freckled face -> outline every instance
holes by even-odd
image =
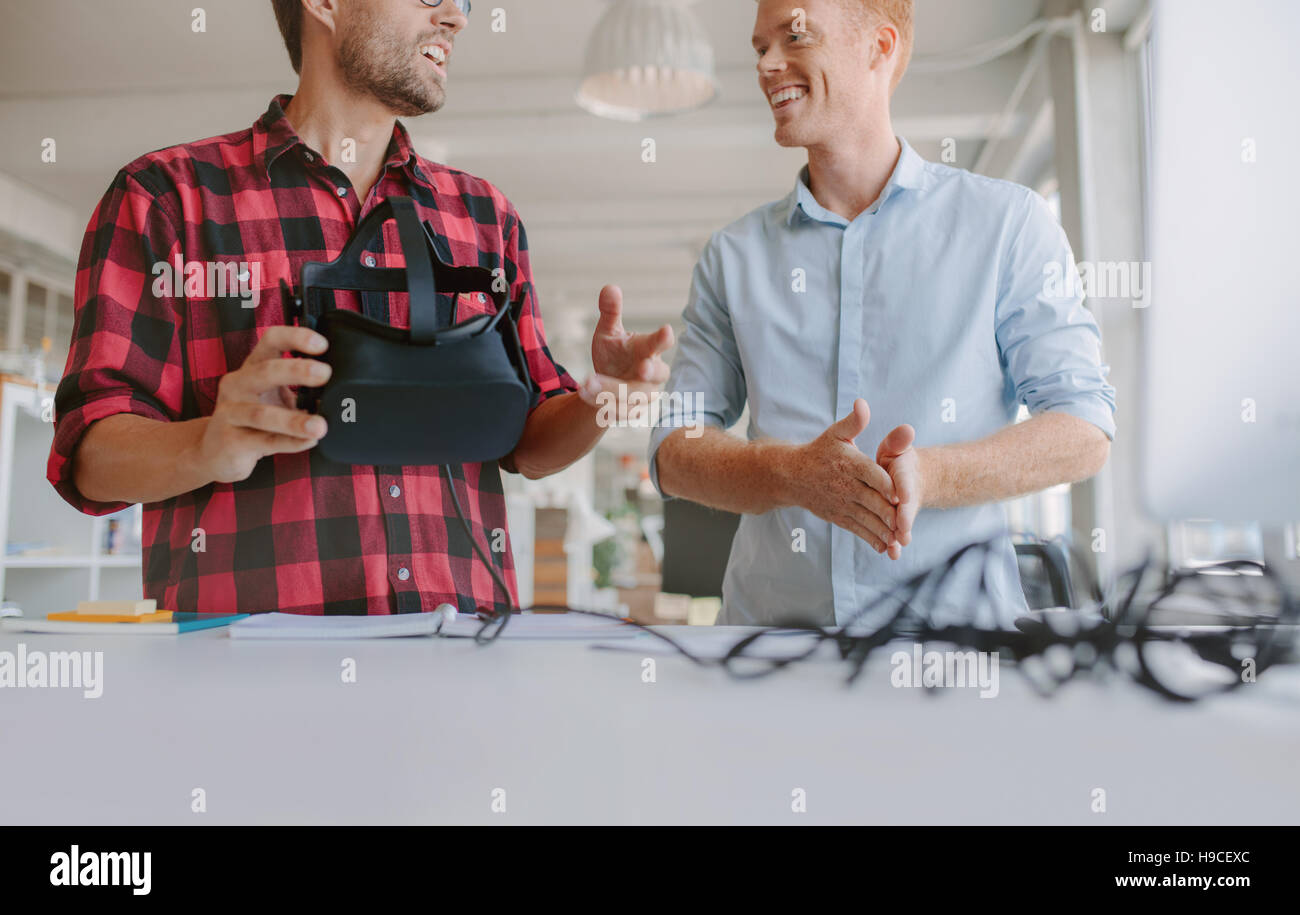
[[[874,88],[868,74],[873,55],[865,31],[839,0],[807,0],[801,4],[803,15],[794,17],[789,0],[761,0],[752,40],[757,59],[758,83],[773,112],[776,143],[788,147],[808,147],[828,142],[861,121],[871,106]]]

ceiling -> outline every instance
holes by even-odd
[[[696,9],[715,45],[722,93],[709,107],[690,115],[634,125],[603,121],[579,110],[572,100],[587,37],[607,0],[481,0],[451,60],[449,102],[442,112],[406,121],[421,152],[494,181],[515,203],[528,227],[544,314],[558,351],[578,352],[588,337],[601,284],[623,285],[631,325],[645,327],[677,317],[684,305],[694,259],[709,233],[747,211],[789,191],[802,154],[773,144],[770,111],[756,88],[750,39],[754,0],[700,0]],[[293,90],[295,81],[267,0],[228,0],[207,6],[205,33],[191,31],[191,4],[165,0],[87,3],[82,0],[8,0],[0,40],[0,171],[67,205],[82,226],[117,169],[144,151],[248,127],[276,92]],[[974,166],[1026,64],[1027,47],[986,64],[954,73],[910,73],[893,100],[895,127],[926,157],[938,159],[942,139],[955,139],[958,166]],[[917,0],[916,57],[947,53],[1013,34],[1042,14],[1045,0]],[[1003,124],[1006,137],[1020,136],[1033,129],[1033,117],[1019,112]],[[43,137],[58,139],[58,165],[42,164],[39,151]],[[652,166],[641,162],[641,140],[653,136],[659,158]],[[506,32],[491,31],[492,7],[506,10]],[[1045,103],[1038,89],[1028,93],[1025,112]]]

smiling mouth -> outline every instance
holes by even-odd
[[[420,48],[420,52],[423,57],[430,62],[436,72],[444,76],[446,75],[447,52],[440,46],[436,45],[425,45]]]
[[[801,86],[787,86],[771,94],[769,100],[773,110],[781,110],[792,106],[809,94],[807,87]]]

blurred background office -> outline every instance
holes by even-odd
[[[770,109],[757,87],[752,48],[753,0],[478,0],[451,61],[448,105],[439,113],[405,121],[421,154],[491,180],[514,201],[528,228],[543,313],[553,353],[579,378],[591,367],[588,349],[601,285],[621,284],[632,330],[679,322],[695,260],[711,231],[790,190],[804,153],[774,145]],[[207,6],[163,0],[99,3],[23,0],[6,4],[0,49],[0,394],[0,593],[35,609],[65,609],[78,600],[139,595],[139,509],[106,519],[86,519],[65,506],[44,481],[49,399],[63,367],[72,326],[75,271],[83,227],[118,168],[145,151],[248,127],[295,79],[267,0],[228,0]],[[1081,263],[1125,266],[1132,285],[1100,284],[1087,301],[1100,323],[1119,403],[1118,430],[1109,466],[1097,479],[1008,503],[1012,527],[1027,542],[1074,546],[1087,574],[1108,578],[1154,549],[1179,566],[1263,556],[1258,525],[1193,518],[1157,523],[1144,512],[1138,449],[1143,329],[1152,290],[1138,287],[1146,252],[1152,12],[1144,0],[916,0],[915,57],[893,103],[895,129],[926,158],[1030,186],[1051,202]],[[647,428],[612,429],[592,456],[555,478],[534,483],[506,478],[523,602],[620,608],[644,620],[711,620],[734,519],[679,502],[666,509],[647,479]],[[1026,586],[1046,589],[1030,602],[1062,603],[1050,575]]]

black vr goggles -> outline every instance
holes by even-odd
[[[420,222],[410,197],[390,197],[377,206],[360,224],[340,256],[331,263],[304,263],[297,296],[281,283],[297,323],[315,329],[330,342],[322,359],[334,369],[324,388],[299,390],[299,407],[326,417],[330,429],[318,448],[326,458],[341,463],[375,465],[436,465],[495,461],[512,452],[521,437],[527,417],[538,399],[515,326],[525,300],[509,303],[505,280],[480,267],[456,267],[440,260],[433,230]],[[336,308],[332,290],[409,293],[410,330],[393,327],[365,314]],[[367,267],[362,261],[365,250],[390,218],[396,221],[406,268]],[[457,324],[454,303],[447,326],[439,327],[438,293],[479,293],[495,302],[496,313],[477,315]]]

